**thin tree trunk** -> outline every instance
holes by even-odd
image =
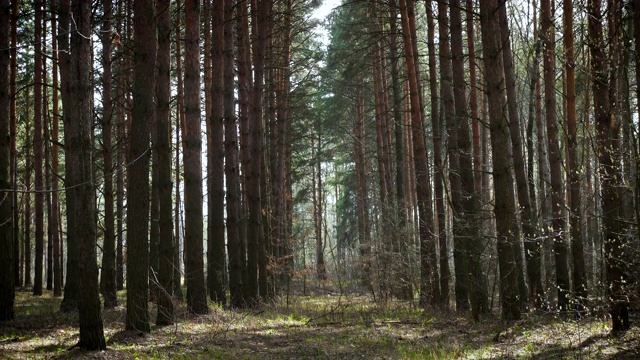
[[[250,181],[251,173],[250,167],[253,160],[249,149],[251,141],[249,135],[250,108],[252,101],[252,71],[249,31],[248,0],[239,0],[237,9],[236,24],[237,50],[238,86],[240,138],[240,155],[242,171],[241,176],[241,196],[242,200],[240,218],[240,238],[246,249],[246,264],[243,274],[243,288],[246,304],[253,306],[257,301],[258,286],[257,281],[257,245],[254,239],[249,239],[247,235],[250,231],[248,227],[249,208],[248,191],[247,187]]]
[[[112,124],[113,110],[111,90],[111,35],[112,0],[103,0],[104,12],[102,40],[102,59],[103,71],[102,78],[103,90],[102,94],[103,100],[103,119],[102,123],[104,174],[104,236],[101,278],[101,292],[104,298],[104,308],[110,308],[117,305],[116,282],[115,255],[114,203],[113,194],[113,179],[112,174],[113,168]]]
[[[566,81],[567,125],[568,166],[569,178],[569,195],[571,249],[573,260],[572,280],[578,309],[582,303],[586,300],[588,293],[585,275],[585,265],[583,249],[582,224],[580,170],[578,166],[577,149],[576,89],[573,36],[573,3],[569,0],[563,0],[563,17]]]
[[[207,248],[208,284],[209,297],[214,302],[221,305],[226,305],[225,276],[226,270],[224,208],[224,128],[223,124],[224,108],[224,46],[223,41],[213,41],[212,48],[212,100],[211,117],[209,121],[210,136],[208,138],[209,143],[207,184],[208,192],[208,244]],[[224,1],[214,0],[213,7],[213,22],[212,37],[216,39],[224,39]]]
[[[354,145],[356,180],[356,190],[358,218],[358,232],[360,255],[362,264],[361,273],[361,281],[363,285],[371,289],[371,280],[370,273],[371,269],[370,258],[370,241],[368,195],[367,184],[366,144],[366,138],[364,122],[364,114],[362,93],[361,89],[362,83],[360,74],[356,73],[355,78],[354,111],[355,115],[354,132]]]
[[[44,142],[43,137],[42,78],[43,57],[42,56],[42,4],[41,0],[35,1],[35,29],[34,70],[34,139],[34,165],[35,187],[35,215],[34,219],[35,231],[35,244],[34,281],[33,294],[37,296],[42,295],[43,279],[44,239],[44,212],[43,161]]]
[[[444,197],[444,191],[443,187],[445,182],[444,171],[444,166],[442,156],[442,125],[439,111],[440,107],[437,86],[436,54],[434,37],[435,37],[434,13],[432,6],[432,1],[429,0],[425,1],[427,9],[428,33],[429,71],[431,102],[431,117],[434,148],[434,182],[437,229],[436,235],[439,246],[439,253],[440,277],[439,281],[440,291],[440,296],[438,300],[441,305],[448,307],[449,303],[449,281],[450,277],[449,260],[447,246],[447,242]]]
[[[534,135],[533,130],[536,119],[536,91],[539,75],[539,55],[541,48],[537,33],[537,23],[535,13],[536,6],[534,5],[534,52],[530,70],[529,71],[529,101],[527,131],[527,152],[528,158],[527,179],[529,187],[530,210],[534,219],[537,219],[537,202],[534,172]],[[538,309],[543,308],[545,295],[542,283],[541,264],[541,252],[543,243],[540,239],[541,232],[538,228],[537,221],[533,224],[535,232],[528,235],[532,237],[525,244],[525,253],[530,295],[533,301],[533,306]],[[526,237],[527,232],[523,231]]]
[[[397,0],[391,0],[389,4],[390,15],[388,19],[390,27],[389,49],[391,56],[391,73],[393,105],[393,120],[395,128],[395,168],[396,196],[395,201],[398,231],[395,232],[394,246],[393,250],[400,263],[398,274],[401,278],[400,283],[396,285],[399,298],[406,300],[414,299],[410,280],[410,262],[409,248],[410,241],[408,237],[406,195],[406,176],[405,131],[403,112],[404,108],[402,85],[400,77],[400,67],[401,51],[398,47],[398,41]]]
[[[567,260],[567,248],[564,233],[566,220],[564,215],[565,207],[565,197],[562,190],[562,177],[561,173],[562,163],[562,156],[559,146],[555,88],[555,29],[553,25],[551,4],[551,0],[541,0],[541,32],[545,46],[544,59],[545,105],[545,114],[547,125],[547,135],[551,176],[552,228],[552,232],[556,277],[556,283],[558,291],[558,307],[562,310],[567,310],[568,306],[569,278],[569,272]]]
[[[174,266],[174,295],[181,300],[183,297],[181,282],[182,274],[182,256],[181,245],[183,237],[180,224],[181,212],[180,171],[180,147],[184,148],[184,133],[183,129],[184,119],[184,92],[183,88],[181,38],[182,29],[181,28],[181,13],[182,9],[181,0],[177,0],[176,5],[178,12],[178,16],[176,16],[176,40],[175,38],[176,53],[177,98],[176,131],[176,141],[175,145],[176,151],[175,178],[176,184],[175,223]],[[183,135],[181,139],[181,131]]]
[[[50,118],[48,110],[48,97],[47,86],[43,86],[42,102],[43,110],[43,136],[44,158],[44,182],[46,213],[46,231],[47,244],[45,257],[46,269],[46,290],[53,290],[53,254],[52,231],[51,216],[52,218],[51,193],[51,166],[50,155],[51,151],[50,140]],[[46,60],[43,64],[43,85],[47,85],[47,71]],[[43,37],[46,37],[46,30],[43,30]],[[43,23],[46,28],[46,22],[44,19]]]
[[[51,186],[52,194],[52,211],[51,218],[53,254],[54,267],[53,290],[54,296],[62,296],[62,244],[59,229],[60,225],[59,200],[59,182],[58,178],[59,166],[59,151],[58,147],[59,139],[59,104],[58,89],[59,85],[58,76],[57,31],[56,16],[56,1],[52,0],[50,6],[52,15],[51,20],[52,37],[53,89],[52,95],[53,105],[52,143],[51,160],[53,177]]]
[[[158,246],[159,261],[158,268],[158,280],[160,287],[157,299],[158,308],[156,320],[156,325],[166,325],[173,322],[173,284],[174,250],[172,214],[171,149],[170,94],[171,28],[171,13],[170,0],[156,0],[158,48],[157,52],[156,111],[158,171],[159,231],[160,236]]]
[[[239,234],[240,218],[240,196],[238,166],[238,151],[237,124],[235,114],[233,66],[234,53],[233,48],[233,12],[235,1],[231,0],[225,0],[224,7],[225,20],[224,25],[224,90],[225,164],[225,172],[227,188],[226,198],[227,208],[227,242],[229,261],[229,283],[231,300],[230,304],[234,307],[243,307],[244,305],[242,273],[245,265],[243,248]]]
[[[247,184],[248,188],[249,212],[249,230],[247,236],[248,243],[256,247],[257,256],[256,256],[258,276],[258,294],[263,298],[267,297],[266,291],[267,273],[265,240],[262,211],[261,183],[264,176],[262,169],[264,161],[263,150],[264,127],[263,122],[263,104],[265,60],[268,36],[268,18],[272,5],[272,1],[253,2],[252,11],[257,11],[257,19],[254,34],[253,52],[254,80],[251,113],[251,130],[250,134],[251,140],[251,150],[250,178]],[[249,261],[252,261],[252,252],[249,250]]]

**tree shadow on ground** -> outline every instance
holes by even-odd
[[[599,319],[585,319],[577,321],[563,321],[553,315],[530,315],[520,322],[505,323],[491,316],[478,323],[471,321],[470,316],[440,309],[421,309],[407,302],[374,303],[369,297],[297,296],[285,301],[250,310],[226,310],[211,306],[209,315],[199,316],[190,314],[183,303],[177,303],[175,325],[160,327],[154,326],[149,334],[123,330],[127,310],[122,306],[102,311],[108,348],[102,352],[86,352],[73,347],[77,342],[77,317],[32,309],[37,315],[19,314],[19,320],[0,325],[0,358],[106,359],[162,358],[273,359],[398,358],[494,358],[545,358],[624,359],[639,358],[640,330],[637,326],[621,337],[609,337],[607,325]],[[151,306],[150,320],[154,319],[155,306]],[[39,301],[46,309],[52,305]]]

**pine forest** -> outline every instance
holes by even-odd
[[[175,359],[638,359],[640,353],[640,0],[0,0],[0,359]]]

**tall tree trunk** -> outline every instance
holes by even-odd
[[[176,132],[176,144],[175,142],[176,154],[175,173],[176,185],[175,189],[176,193],[175,213],[174,217],[175,223],[174,264],[174,294],[178,299],[183,299],[182,286],[182,265],[182,255],[181,246],[183,237],[180,224],[181,212],[180,167],[180,149],[184,143],[184,133],[183,129],[184,121],[184,97],[182,67],[182,56],[181,45],[182,41],[181,14],[182,9],[181,0],[176,0],[176,6],[179,14],[176,18],[175,34],[176,62],[177,91]],[[182,131],[182,139],[180,135]]]
[[[369,30],[373,43],[370,47],[372,66],[374,109],[376,132],[376,151],[380,204],[380,214],[381,232],[380,237],[381,241],[378,254],[381,291],[387,294],[390,289],[389,274],[391,263],[389,256],[389,240],[391,236],[391,198],[391,185],[389,162],[389,149],[386,124],[387,112],[385,106],[386,88],[383,84],[382,74],[383,70],[383,60],[381,54],[381,28],[378,24],[376,2],[372,1],[370,7],[370,20]]]
[[[116,115],[116,137],[118,144],[116,155],[116,167],[118,170],[116,173],[116,252],[115,260],[116,278],[116,284],[117,290],[124,290],[124,231],[123,227],[124,213],[124,171],[122,170],[126,163],[125,126],[125,111],[124,107],[125,99],[125,88],[124,84],[127,75],[123,70],[125,62],[124,59],[119,59],[118,64],[119,82],[117,90]],[[125,4],[118,5],[118,20],[116,24],[116,30],[119,34],[123,32],[123,21]]]
[[[95,219],[97,210],[93,177],[92,142],[93,105],[91,93],[91,40],[83,35],[91,33],[91,4],[81,0],[73,0],[71,6],[73,17],[78,30],[71,33],[70,50],[71,56],[69,69],[72,69],[70,80],[72,113],[76,117],[64,117],[69,121],[65,123],[65,143],[67,147],[67,162],[75,171],[67,175],[75,186],[67,191],[75,193],[71,199],[77,203],[73,206],[76,221],[74,226],[68,228],[68,232],[74,232],[77,240],[78,265],[77,266],[80,292],[78,306],[79,313],[80,335],[78,346],[87,350],[102,350],[106,348],[99,295],[98,268],[96,256],[97,226]]]
[[[34,219],[35,231],[35,246],[34,279],[33,294],[37,296],[42,295],[43,279],[44,239],[44,213],[43,158],[44,143],[43,136],[42,79],[43,56],[42,55],[42,4],[41,0],[35,1],[35,29],[34,70],[34,145],[35,206],[35,215]]]
[[[624,238],[620,234],[621,229],[620,218],[620,194],[618,189],[620,182],[619,144],[618,140],[619,122],[611,111],[611,99],[608,89],[610,85],[607,75],[607,62],[604,47],[601,6],[600,0],[589,0],[587,6],[589,16],[588,25],[589,43],[592,65],[591,70],[593,93],[594,114],[597,131],[597,146],[599,165],[599,177],[601,184],[601,204],[602,208],[604,241],[606,280],[605,288],[610,307],[610,313],[612,320],[612,332],[617,333],[629,328],[629,303],[624,291],[626,281],[623,251],[625,243]],[[610,11],[616,11],[614,6]]]
[[[157,299],[158,308],[156,320],[156,325],[166,325],[171,323],[173,319],[173,285],[174,249],[172,216],[171,147],[170,99],[171,41],[171,13],[170,0],[156,0],[158,48],[157,55],[156,101],[157,105],[156,113],[157,139],[156,145],[158,160],[158,174],[159,232],[160,237],[158,247],[159,258],[158,271],[158,280],[160,287]]]
[[[533,130],[536,119],[536,91],[539,75],[539,55],[541,48],[537,32],[536,7],[534,3],[534,17],[533,21],[534,27],[534,51],[529,74],[529,97],[528,118],[526,134],[527,150],[528,161],[527,174],[530,210],[534,219],[537,219],[537,203],[534,170],[535,166],[534,161],[534,137]],[[534,233],[529,234],[532,238],[525,242],[525,253],[530,297],[533,301],[533,306],[538,309],[542,308],[544,304],[544,289],[542,284],[541,263],[541,253],[543,242],[539,239],[540,231],[537,226],[537,221],[533,224],[534,228]],[[524,235],[527,236],[527,231],[523,228]]]
[[[233,47],[233,20],[235,0],[225,0],[224,7],[225,20],[224,25],[224,69],[223,73],[224,79],[224,99],[225,153],[225,172],[227,188],[226,198],[227,208],[227,242],[229,261],[229,282],[231,301],[231,306],[240,307],[244,306],[242,274],[245,266],[243,248],[239,234],[240,218],[240,197],[238,163],[238,151],[237,124],[235,114],[233,63],[234,54]]]
[[[11,58],[10,43],[10,23],[11,5],[9,0],[1,0],[0,5],[0,165],[0,189],[11,189],[10,165],[11,161],[10,113],[11,94],[10,89]],[[12,222],[12,202],[8,201],[11,195],[10,191],[1,190],[0,198],[4,200],[0,202],[0,261],[2,265],[0,272],[0,321],[13,320],[15,316],[14,307],[15,291],[14,264],[18,259],[14,257],[14,250],[13,227],[18,225]]]
[[[433,213],[431,199],[430,176],[425,144],[423,116],[420,104],[420,94],[418,90],[418,76],[416,63],[419,54],[414,54],[410,30],[410,18],[415,16],[412,6],[408,6],[407,0],[400,0],[400,6],[404,47],[410,90],[412,129],[416,175],[418,206],[420,217],[419,229],[420,239],[420,255],[421,283],[420,302],[423,306],[430,303],[434,303],[434,299],[429,297],[437,293],[433,290],[438,286],[435,280],[436,265],[430,258],[435,255],[435,240],[433,236]]]
[[[187,291],[187,303],[189,310],[197,314],[204,314],[208,312],[206,294],[203,257],[203,229],[202,176],[201,155],[202,149],[200,111],[200,61],[199,50],[200,28],[200,2],[196,0],[185,0],[185,76],[184,80],[186,124],[184,162],[190,166],[185,166],[185,246],[186,258],[185,267]]]
[[[274,249],[278,272],[276,286],[286,285],[293,269],[289,265],[288,252],[289,246],[287,190],[288,164],[288,129],[290,128],[289,117],[290,76],[291,44],[292,31],[291,27],[292,17],[292,0],[282,0],[281,5],[284,16],[282,28],[281,41],[282,52],[279,58],[278,84],[276,112],[277,120],[277,153],[276,178],[274,185],[275,216],[276,228],[275,249]]]
[[[44,183],[46,211],[46,232],[47,244],[45,257],[46,269],[46,290],[52,290],[53,286],[53,254],[52,231],[51,216],[52,218],[51,193],[51,168],[50,155],[51,151],[50,140],[50,118],[48,110],[48,97],[47,86],[43,86],[42,107],[43,105],[43,124],[44,168]],[[47,85],[47,71],[46,60],[43,64],[43,84]],[[46,37],[46,30],[43,30],[43,37]],[[46,21],[43,20],[44,27],[46,28]]]
[[[114,203],[113,194],[113,178],[112,173],[114,169],[113,165],[112,127],[113,108],[111,90],[111,78],[112,74],[111,63],[111,41],[112,33],[111,29],[113,8],[111,0],[103,0],[104,12],[102,40],[102,59],[103,71],[102,78],[103,90],[102,94],[103,100],[103,118],[102,123],[104,174],[104,236],[101,278],[101,292],[104,298],[104,308],[110,308],[117,305],[116,282],[115,255]]]
[[[480,192],[481,200],[484,193],[482,185],[482,154],[480,136],[480,114],[478,100],[477,68],[475,44],[476,39],[474,21],[475,23],[474,15],[473,0],[466,0],[467,43],[469,55],[469,114],[471,118],[473,158],[474,174],[474,180],[476,191]],[[484,209],[479,209],[479,216]]]
[[[455,120],[459,152],[460,207],[456,214],[466,221],[460,233],[467,245],[465,256],[467,261],[470,286],[470,295],[472,312],[474,319],[479,320],[480,315],[489,313],[488,294],[485,276],[481,266],[482,256],[485,246],[480,236],[479,228],[480,192],[475,187],[473,165],[472,141],[470,135],[471,130],[469,122],[469,117],[465,87],[462,28],[461,5],[460,0],[452,0],[450,4],[451,24],[451,41],[454,97],[455,103]]]
[[[455,276],[455,287],[456,309],[464,311],[469,309],[469,275],[467,257],[468,244],[465,234],[465,213],[463,207],[463,194],[461,184],[460,145],[458,141],[458,124],[456,120],[453,86],[452,59],[449,38],[449,23],[447,15],[447,4],[441,1],[438,5],[438,15],[440,46],[441,93],[448,138],[447,147],[449,162],[449,178],[451,202],[453,217],[453,241]],[[461,107],[467,106],[465,102],[461,102]]]
[[[406,300],[413,299],[413,292],[410,281],[406,281],[410,278],[409,242],[407,228],[406,184],[406,173],[405,168],[406,164],[404,119],[403,115],[404,107],[402,85],[400,77],[400,67],[401,51],[398,47],[398,41],[397,0],[391,0],[389,4],[389,19],[390,31],[389,48],[391,56],[391,71],[393,110],[393,120],[395,128],[395,175],[396,189],[395,208],[398,230],[395,235],[393,252],[400,263],[398,275],[402,278],[397,290],[399,298]]]
[[[249,135],[250,110],[252,94],[252,82],[253,82],[249,33],[248,0],[239,0],[237,9],[236,22],[238,82],[240,140],[240,155],[242,172],[241,183],[241,194],[242,202],[239,228],[241,241],[246,249],[246,264],[243,274],[243,288],[245,300],[251,306],[257,302],[257,246],[255,242],[249,240],[247,236],[249,231],[248,226],[249,209],[248,192],[247,188],[251,175],[250,165],[253,160],[249,150],[251,141]]]
[[[149,242],[149,168],[150,148],[149,143],[150,131],[150,120],[154,113],[153,89],[155,88],[156,41],[155,21],[155,9],[152,3],[142,0],[134,0],[134,37],[135,41],[134,54],[133,104],[129,138],[127,197],[127,300],[126,329],[146,332],[150,331],[148,306]]]
[[[52,233],[53,257],[54,267],[53,290],[54,296],[62,296],[62,245],[60,233],[58,230],[60,226],[59,199],[59,182],[58,178],[59,166],[59,151],[58,147],[59,137],[59,105],[58,88],[59,84],[58,75],[57,32],[56,15],[56,1],[52,0],[50,7],[52,15],[51,19],[53,71],[53,88],[52,93],[53,109],[52,140],[51,163],[53,175],[51,187],[52,207],[51,221]]]
[[[499,11],[501,36],[504,46],[502,50],[506,86],[511,144],[512,154],[516,184],[518,207],[521,219],[523,237],[526,250],[530,250],[533,246],[532,238],[535,238],[536,220],[531,207],[526,171],[526,166],[522,141],[520,121],[518,110],[514,64],[511,46],[510,34],[505,1],[505,6],[500,6]],[[518,269],[518,286],[522,303],[527,304],[528,291],[525,283],[521,241],[518,235],[515,252],[515,258]],[[541,288],[541,282],[537,284],[535,277],[529,281],[534,293],[539,293],[538,284]]]
[[[207,253],[208,275],[207,284],[210,299],[217,304],[226,305],[226,293],[224,283],[226,270],[224,208],[224,128],[223,124],[224,108],[224,45],[223,41],[213,41],[212,48],[212,99],[211,116],[209,123],[207,180],[208,198],[208,240]],[[224,39],[224,1],[213,0],[212,37],[216,39]]]
[[[362,264],[361,275],[362,284],[371,289],[370,265],[370,241],[368,195],[367,179],[366,146],[366,138],[364,122],[364,108],[361,88],[362,84],[361,75],[356,72],[355,78],[354,111],[355,115],[354,132],[354,145],[356,180],[356,190],[358,218],[358,235],[360,252],[360,256]]]
[[[547,125],[547,135],[551,176],[552,225],[552,233],[556,276],[556,283],[558,291],[558,307],[562,310],[567,310],[568,306],[569,278],[569,272],[567,260],[567,248],[564,233],[566,220],[564,216],[565,206],[565,197],[562,190],[562,156],[559,146],[555,88],[555,29],[553,25],[551,4],[551,0],[541,0],[541,32],[545,46],[544,59],[545,105],[545,114]]]
[[[10,122],[11,154],[11,181],[12,189],[17,189],[18,182],[17,151],[17,71],[17,32],[18,10],[18,1],[12,1],[11,7],[10,24],[10,31],[11,45],[10,54],[11,58],[10,63]],[[22,286],[22,266],[19,260],[23,254],[20,250],[20,241],[19,237],[20,233],[19,221],[20,205],[18,199],[18,192],[13,192],[12,199],[13,241],[14,277],[16,287]],[[55,48],[55,40],[54,42],[54,50]]]
[[[73,180],[77,177],[77,169],[68,160],[72,158],[67,156],[69,149],[65,147],[65,187],[67,219],[67,253],[66,280],[64,284],[64,295],[61,305],[61,312],[77,311],[80,292],[78,261],[79,261],[78,244],[79,240],[76,232],[70,229],[76,229],[78,225],[76,206],[77,206],[76,194],[71,187],[78,184]],[[58,41],[59,49],[58,53],[61,78],[61,91],[63,107],[63,124],[74,122],[78,117],[77,109],[74,103],[73,88],[73,80],[76,75],[71,63],[69,34],[70,20],[70,0],[63,0],[59,2]],[[67,138],[67,126],[64,130],[64,137]]]
[[[504,111],[506,103],[505,94],[503,90],[504,76],[501,49],[501,41],[498,14],[498,7],[505,5],[498,0],[487,0],[480,3],[481,30],[485,61],[485,75],[489,112],[493,165],[493,180],[495,199],[495,205],[494,209],[496,220],[498,259],[500,271],[500,296],[502,307],[502,317],[507,320],[516,320],[520,318],[520,309],[518,297],[517,278],[517,273],[514,253],[516,248],[515,244],[517,240],[515,236],[517,224],[515,213],[514,182],[510,170],[512,165],[508,155],[509,137],[507,120]]]
[[[429,74],[430,83],[431,105],[431,117],[434,148],[434,177],[435,207],[437,226],[437,230],[436,235],[439,246],[439,253],[440,277],[439,281],[440,293],[439,303],[446,307],[449,305],[449,281],[450,275],[446,228],[446,217],[444,195],[444,191],[443,187],[446,180],[444,176],[444,165],[442,157],[442,125],[440,115],[440,104],[438,96],[437,83],[438,85],[437,76],[436,62],[434,12],[432,8],[432,1],[426,0],[425,2],[427,9]]]
[[[573,260],[573,270],[572,274],[573,286],[578,307],[586,300],[588,293],[585,275],[585,265],[583,249],[582,224],[580,170],[578,166],[577,145],[576,93],[575,66],[574,60],[573,5],[570,0],[563,0],[563,19],[566,81],[567,125],[568,166],[569,178],[569,195],[571,249]]]
[[[253,53],[254,81],[251,112],[251,130],[250,134],[251,140],[251,162],[249,171],[251,175],[248,184],[249,216],[249,226],[247,236],[248,243],[256,247],[257,256],[258,284],[258,293],[262,298],[266,298],[267,271],[265,240],[262,211],[261,183],[264,176],[262,169],[264,161],[263,150],[264,127],[263,122],[263,104],[265,60],[267,46],[269,14],[272,6],[272,0],[267,1],[253,2],[252,11],[258,11],[257,18],[254,34]],[[249,261],[253,260],[250,251]]]

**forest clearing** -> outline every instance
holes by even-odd
[[[63,314],[58,311],[59,300],[46,293],[35,301],[25,292],[18,292],[17,320],[8,326],[0,326],[0,358],[13,359],[300,359],[582,359],[637,359],[640,355],[640,328],[634,326],[621,337],[609,337],[610,325],[597,316],[576,320],[562,320],[551,314],[532,315],[520,321],[508,323],[492,317],[477,323],[456,312],[424,310],[407,302],[376,303],[366,296],[341,296],[336,293],[327,296],[325,287],[314,296],[290,296],[288,306],[285,298],[272,305],[264,305],[256,309],[232,311],[214,307],[207,315],[197,316],[189,313],[184,303],[176,307],[176,320],[173,325],[155,327],[147,334],[124,330],[125,308],[120,306],[102,311],[108,348],[99,352],[86,352],[75,347],[79,339],[75,328],[77,314]]]

